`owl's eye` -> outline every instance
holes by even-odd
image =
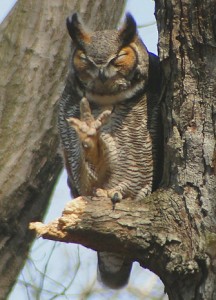
[[[88,65],[88,59],[84,52],[81,50],[77,50],[74,55],[73,59],[73,63],[76,70],[81,71],[85,69]]]
[[[117,60],[119,58],[121,58],[127,55],[128,53],[125,51],[123,50],[119,52],[117,56]]]
[[[118,54],[116,58],[113,60],[115,65],[119,65],[124,64],[124,61],[127,56],[128,56],[128,52],[124,50],[121,50]]]
[[[112,62],[114,66],[118,69],[118,72],[123,73],[130,72],[136,65],[136,60],[137,62],[136,55],[136,54],[134,50],[131,46],[129,46],[121,49],[118,54],[113,60]]]

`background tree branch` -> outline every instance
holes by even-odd
[[[104,1],[100,0],[94,1],[74,1],[68,0],[46,1],[41,0],[35,1],[19,0],[9,15],[0,26],[0,121],[1,125],[0,140],[1,147],[0,152],[0,203],[1,207],[0,214],[0,258],[1,262],[0,273],[0,279],[1,299],[5,299],[26,259],[30,244],[34,236],[28,229],[28,223],[33,220],[40,220],[44,214],[51,193],[62,166],[62,162],[58,153],[59,141],[56,122],[57,108],[57,101],[62,91],[66,73],[70,40],[66,31],[65,18],[73,12],[79,12],[92,29],[101,28],[114,28],[118,21],[124,5],[124,1]]]

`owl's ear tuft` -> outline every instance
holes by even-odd
[[[130,13],[128,13],[127,12],[125,21],[122,27],[119,31],[119,36],[122,43],[122,46],[125,46],[129,44],[135,39],[137,32],[137,27],[136,23],[134,19]]]
[[[89,34],[85,29],[77,13],[74,14],[66,19],[66,23],[69,34],[74,43],[80,46],[82,46],[86,43],[89,43],[90,41],[90,36]]]

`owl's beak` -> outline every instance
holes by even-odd
[[[104,83],[107,79],[107,77],[106,77],[104,68],[100,68],[99,71],[99,76],[100,80]]]

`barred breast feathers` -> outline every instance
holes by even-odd
[[[69,65],[69,71],[64,91],[59,103],[59,111],[58,124],[71,191],[76,196],[101,196],[110,198],[113,207],[124,198],[129,197],[133,200],[141,201],[154,190],[158,187],[160,180],[163,160],[161,159],[162,123],[159,114],[159,108],[158,99],[160,91],[159,75],[159,60],[154,55],[150,54],[138,36],[136,23],[131,15],[127,14],[123,26],[117,30],[109,30],[92,32],[87,30],[77,14],[73,14],[72,17],[67,18],[67,28],[73,44],[71,59]],[[106,286],[113,288],[119,288],[128,283],[132,262],[129,258],[113,253],[98,253],[98,267],[101,279]]]

